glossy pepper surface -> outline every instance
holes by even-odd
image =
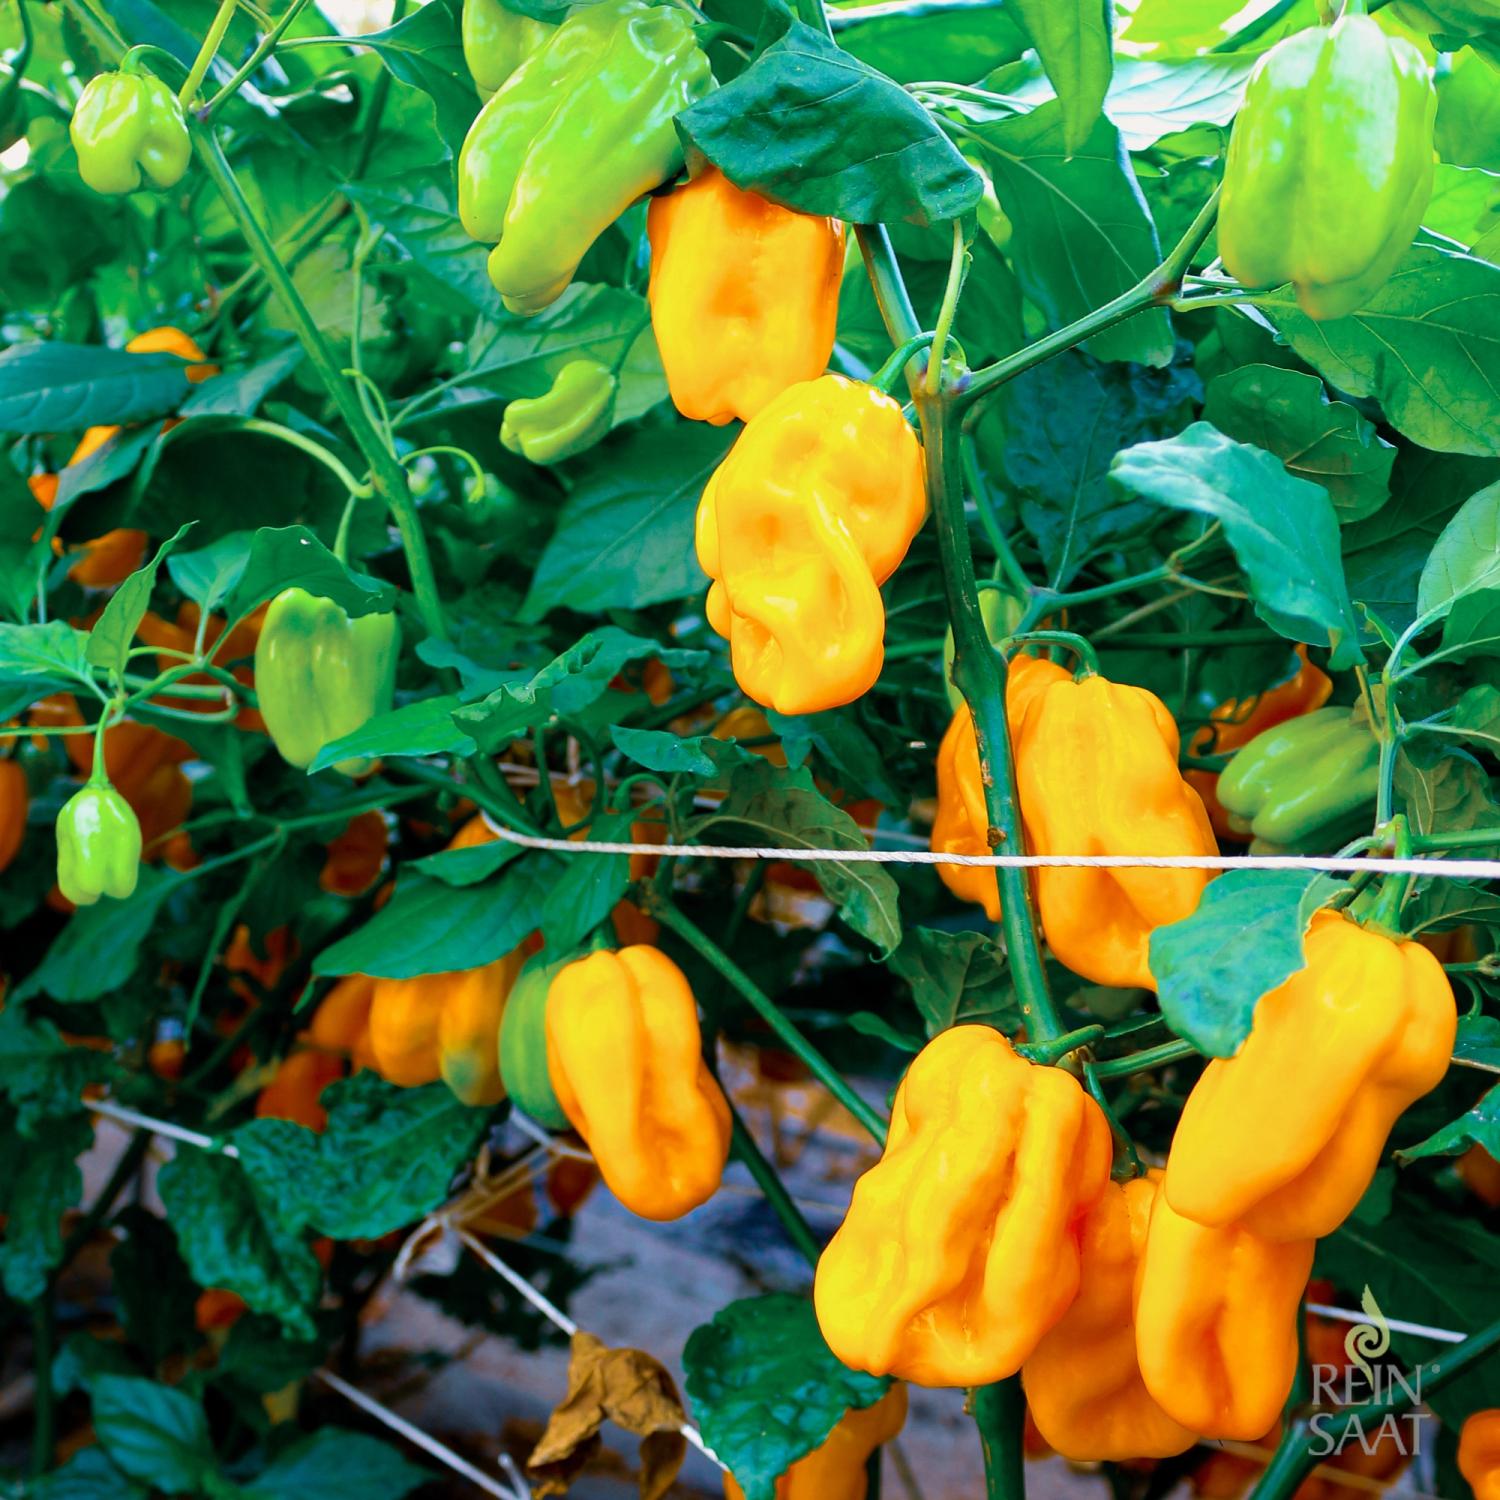
[[[921,448],[896,401],[869,385],[830,375],[789,387],[749,422],[704,489],[697,516],[697,558],[712,581],[706,607],[710,625],[730,642],[732,668],[742,690],[759,704],[789,715],[815,712],[850,702],[874,684],[883,662],[884,611],[879,586],[895,571],[926,515]]]
[[[1341,828],[1343,820],[1359,813],[1375,800],[1379,779],[1379,742],[1368,726],[1344,707],[1331,707],[1297,717],[1265,731],[1237,751],[1219,778],[1217,794],[1234,830],[1266,843],[1284,847],[1318,839],[1322,830]]]
[[[254,666],[257,695],[267,731],[285,760],[293,766],[307,768],[325,744],[351,733],[391,705],[399,646],[399,626],[394,613],[374,613],[352,618],[332,600],[290,587],[275,598],[268,610],[255,647]],[[368,763],[355,759],[338,764],[337,769],[356,775]]]
[[[1231,134],[1218,217],[1218,246],[1228,271],[1247,286],[1267,286],[1292,281],[1301,310],[1316,319],[1336,319],[1352,313],[1376,295],[1411,244],[1433,188],[1436,99],[1430,69],[1414,44],[1388,34],[1368,15],[1346,13],[1330,27],[1311,26],[1286,38],[1261,57],[1252,74]]]
[[[871,1407],[848,1410],[820,1445],[795,1463],[775,1481],[775,1500],[864,1500],[869,1490],[865,1464],[878,1447],[898,1436],[905,1422],[908,1404],[906,1386],[897,1382]],[[731,1473],[725,1472],[723,1486],[725,1500],[744,1500],[744,1493]]]
[[[1178,768],[1179,737],[1176,724],[1160,700],[1146,689],[1112,683],[1098,675],[1049,683],[1032,700],[1013,735],[1018,792],[1028,849],[1037,854],[1217,855],[1218,847],[1200,798],[1184,781]],[[1194,911],[1211,872],[1191,869],[1042,868],[1034,878],[1038,909],[1046,941],[1057,959],[1085,978],[1104,985],[1156,987],[1148,966],[1149,937],[1157,927],[1183,920]]]
[[[549,40],[554,28],[551,24],[508,9],[497,0],[464,0],[461,24],[461,42],[466,62],[481,96],[486,99],[502,86],[521,64]]]
[[[91,783],[80,789],[59,811],[56,822],[58,886],[64,897],[76,906],[93,905],[103,894],[119,899],[130,896],[136,888],[142,844],[139,821],[124,797],[111,786]]]
[[[1124,1183],[1110,1183],[1083,1222],[1079,1294],[1060,1321],[1044,1336],[1021,1370],[1028,1408],[1040,1434],[1052,1449],[1076,1462],[1165,1457],[1184,1451],[1196,1441],[1196,1434],[1169,1416],[1145,1387],[1136,1353],[1133,1305],[1135,1286],[1161,1174],[1155,1173]]]
[[[609,432],[617,387],[616,377],[608,367],[590,359],[573,360],[559,371],[548,391],[539,397],[511,400],[504,412],[500,436],[503,446],[537,464],[552,464],[582,452],[598,443]]]
[[[546,1051],[553,1089],[564,1114],[588,1144],[607,1185],[628,1209],[646,1219],[674,1220],[707,1200],[718,1188],[729,1149],[731,1126],[728,1104],[703,1060],[696,1002],[685,976],[673,961],[652,947],[636,945],[614,952],[600,951],[566,965],[550,983],[545,1015]]]
[[[1476,1500],[1500,1500],[1500,1409],[1488,1409],[1472,1413],[1465,1421],[1460,1432],[1457,1457],[1459,1471],[1472,1489]]]
[[[650,6],[639,0],[604,0],[575,10],[505,82],[480,112],[463,143],[458,162],[459,212],[465,230],[475,239],[497,243],[489,258],[489,275],[509,311],[530,315],[544,309],[563,292],[592,242],[636,199],[673,176],[683,163],[673,119],[713,86],[708,60],[696,44],[690,19],[676,8]]]
[[[825,371],[833,347],[844,252],[843,226],[839,220],[795,212],[733,185],[717,168],[710,167],[686,186],[652,199],[648,213],[651,260],[649,295],[653,327],[673,402],[684,416],[716,425],[750,420],[790,385],[815,379]]]
[[[173,186],[184,176],[192,152],[183,110],[174,92],[158,78],[144,73],[108,72],[95,76],[85,88],[74,109],[69,130],[83,180],[99,194],[124,194],[148,185],[162,191]]]
[[[12,758],[0,759],[0,872],[8,867],[15,857],[24,839],[30,799],[26,774],[20,763]]]
[[[937,760],[937,802],[930,843],[932,851],[977,856],[995,852],[988,839],[989,822],[984,797],[984,786],[972,716],[961,700],[940,745]],[[1017,654],[1009,663],[1006,681],[1006,714],[1013,738],[1031,700],[1050,683],[1072,680],[1067,668],[1045,659]],[[994,868],[979,866],[939,865],[936,870],[944,883],[958,898],[982,905],[991,921],[1000,920],[1000,901]]]
[[[940,1033],[918,1054],[897,1091],[883,1158],[859,1179],[845,1220],[819,1260],[813,1299],[823,1336],[837,1357],[852,1368],[940,1387],[984,1384],[1014,1374],[1069,1306],[1079,1287],[1082,1223],[1108,1182],[1112,1147],[1105,1116],[1068,1072],[1023,1061],[1001,1034],[984,1026],[961,1025]]]
[[[1293,1382],[1297,1368],[1299,1304],[1313,1263],[1314,1241],[1267,1241],[1239,1223],[1209,1228],[1175,1213],[1163,1191],[1155,1198],[1135,1294],[1136,1351],[1142,1378],[1152,1397],[1171,1418],[1203,1437],[1257,1440],[1275,1424]]]
[[[1225,754],[1239,750],[1265,731],[1290,720],[1316,711],[1325,705],[1333,689],[1330,677],[1308,659],[1306,645],[1296,647],[1297,670],[1289,677],[1251,698],[1231,698],[1218,704],[1212,715],[1212,722],[1199,728],[1190,739],[1190,752],[1197,756]],[[1222,839],[1244,839],[1245,834],[1231,826],[1229,816],[1217,797],[1219,773],[1189,768],[1183,778],[1200,794],[1216,834]]]
[[[546,1017],[549,987],[564,965],[537,954],[529,958],[521,970],[506,1005],[499,1032],[499,1066],[505,1090],[515,1106],[548,1129],[567,1130],[569,1123],[553,1088],[548,1067]]]
[[[1165,1191],[1175,1210],[1209,1226],[1240,1221],[1264,1237],[1289,1240],[1330,1235],[1348,1215],[1371,1182],[1392,1125],[1400,1113],[1443,1080],[1451,1055],[1458,1020],[1452,989],[1438,959],[1416,942],[1398,942],[1333,911],[1316,912],[1304,942],[1306,966],[1258,1000],[1249,1035],[1234,1058],[1211,1060],[1189,1097],[1171,1144]]]

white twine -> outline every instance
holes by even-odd
[[[1385,1318],[1385,1326],[1391,1331],[1430,1339],[1436,1341],[1456,1344],[1464,1342],[1468,1336],[1462,1333],[1399,1319]],[[1362,1311],[1309,1302],[1306,1307],[1308,1311],[1324,1318],[1356,1324],[1369,1324],[1370,1318]]]

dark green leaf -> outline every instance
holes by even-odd
[[[1061,103],[1064,146],[1070,154],[1087,140],[1098,118],[1112,74],[1113,17],[1112,0],[1013,0],[1015,15],[1027,32]]]
[[[201,549],[189,552],[176,552],[167,559],[168,574],[179,590],[206,610],[213,610],[239,581],[248,562],[254,535],[248,532],[231,532]]]
[[[62,1223],[65,1212],[78,1204],[85,1186],[77,1160],[93,1143],[92,1119],[81,1109],[68,1117],[53,1119],[43,1131],[0,1164],[0,1214],[5,1215],[5,1236],[0,1242],[0,1286],[18,1303],[29,1304],[46,1294],[49,1273],[61,1262],[63,1247]]]
[[[304,526],[256,530],[242,576],[230,596],[229,613],[236,618],[288,588],[298,587],[309,593],[330,599],[352,617],[392,610],[395,597],[394,589],[369,577],[351,572]]]
[[[370,719],[357,730],[324,746],[307,769],[312,774],[348,759],[357,759],[445,754],[468,755],[475,753],[475,740],[454,724],[454,711],[461,705],[457,697],[442,696],[415,701]]]
[[[373,47],[386,67],[400,83],[420,88],[433,98],[439,130],[455,158],[480,105],[462,51],[460,31],[460,6],[457,0],[431,0],[388,29],[361,37],[361,44]]]
[[[564,857],[562,872],[548,893],[543,907],[542,924],[543,936],[548,952],[563,953],[577,946],[597,927],[606,920],[630,882],[628,854],[581,853]],[[626,842],[631,840],[631,816],[628,812],[595,818],[587,831],[587,838],[604,842]]]
[[[0,431],[26,435],[79,429],[90,425],[138,422],[173,412],[188,393],[187,362],[171,354],[133,354],[120,349],[47,341],[16,344],[0,353]]]
[[[229,371],[197,384],[178,410],[183,417],[212,415],[227,416],[251,416],[260,405],[300,364],[304,356],[300,345],[295,344],[248,367]]]
[[[1466,1114],[1446,1125],[1418,1144],[1399,1151],[1396,1156],[1402,1161],[1432,1156],[1451,1156],[1460,1154],[1473,1145],[1479,1145],[1491,1156],[1500,1158],[1500,1085],[1488,1091]]]
[[[409,1463],[396,1448],[369,1435],[326,1426],[280,1454],[272,1464],[238,1490],[242,1500],[346,1500],[353,1494],[363,1500],[398,1500],[432,1479],[432,1474]]]
[[[104,1374],[91,1384],[93,1425],[99,1442],[114,1463],[132,1477],[170,1494],[196,1493],[205,1479],[218,1470],[203,1407],[184,1391],[142,1378]]]
[[[81,1449],[63,1465],[35,1480],[28,1491],[30,1500],[147,1500],[148,1489],[132,1480],[114,1464],[101,1447],[95,1446]]]
[[[1004,957],[991,938],[975,932],[953,933],[931,928],[910,927],[889,959],[892,970],[910,985],[914,1002],[923,1019],[928,1038],[961,1023],[987,1024],[1013,1033],[1023,1021],[1007,976]]]
[[[149,563],[129,575],[113,593],[89,634],[85,655],[90,664],[115,676],[124,673],[136,630],[146,612],[159,568],[169,553],[191,527],[185,525],[163,542]]]

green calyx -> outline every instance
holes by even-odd
[[[93,905],[104,894],[121,900],[132,895],[137,885],[143,836],[135,813],[120,793],[111,786],[90,783],[74,794],[58,813],[55,828],[58,848],[57,883],[62,895],[76,906]]]
[[[505,410],[500,435],[503,446],[537,464],[552,464],[582,452],[598,443],[610,430],[618,381],[610,369],[592,360],[576,360],[565,366],[543,396],[513,400]]]
[[[99,74],[88,83],[73,112],[70,131],[82,178],[89,187],[102,194],[126,194],[147,185],[161,191],[172,187],[184,176],[191,156],[191,145],[182,107],[169,87],[151,74],[117,72]]]

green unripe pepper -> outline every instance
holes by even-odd
[[[1301,310],[1317,320],[1350,315],[1374,296],[1410,247],[1433,188],[1436,97],[1429,68],[1418,49],[1406,40],[1389,36],[1368,16],[1347,12],[1330,28],[1311,27],[1281,41],[1261,58],[1251,76],[1231,135],[1218,218],[1218,246],[1226,268],[1245,285],[1264,286],[1292,281]]]
[[[123,900],[136,889],[143,836],[135,813],[122,795],[110,785],[91,782],[78,791],[59,811],[55,827],[57,842],[57,882],[62,895],[76,906],[93,905],[103,894]]]
[[[254,656],[255,690],[268,733],[285,760],[300,769],[310,765],[324,745],[351,733],[391,706],[400,636],[398,620],[393,613],[374,613],[352,618],[331,600],[289,587],[271,603],[261,629]],[[368,768],[368,761],[356,759],[338,763],[335,769],[353,776]]]
[[[474,239],[497,243],[489,258],[489,274],[508,310],[525,315],[537,313],[562,294],[592,242],[636,199],[676,174],[684,161],[672,120],[713,87],[708,60],[696,44],[690,19],[678,8],[654,7],[639,0],[600,0],[577,10],[557,27],[543,48],[526,59],[486,104],[469,130],[458,160],[459,214],[465,229]]]
[[[1367,725],[1353,717],[1347,707],[1329,707],[1288,720],[1261,733],[1234,754],[1220,776],[1216,790],[1219,801],[1229,815],[1231,827],[1266,844],[1309,850],[1336,824],[1344,823],[1375,799],[1379,780],[1379,741]]]
[[[461,27],[462,46],[467,64],[482,98],[488,99],[532,53],[540,49],[551,37],[555,26],[508,9],[497,0],[464,0]]]
[[[592,360],[574,360],[559,372],[549,390],[542,396],[511,401],[504,413],[500,435],[503,446],[537,464],[551,464],[584,451],[599,442],[610,430],[617,382],[611,369]]]
[[[538,953],[526,961],[507,1000],[499,1031],[499,1067],[506,1092],[518,1108],[547,1129],[569,1129],[569,1120],[559,1104],[550,1079],[545,1028],[547,1000],[552,978],[569,962],[566,958],[549,963]]]
[[[98,74],[87,84],[73,112],[70,131],[82,179],[101,194],[125,194],[147,184],[162,191],[173,186],[184,176],[192,151],[182,108],[172,90],[154,75],[118,72]]]

